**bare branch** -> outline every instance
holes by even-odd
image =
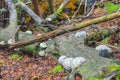
[[[27,5],[20,1],[19,1],[17,5],[18,5],[31,16],[35,21],[35,23],[36,21],[39,26],[43,20],[30,9]]]

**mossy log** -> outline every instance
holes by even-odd
[[[12,48],[17,48],[23,46],[24,46],[38,42],[46,40],[50,38],[52,38],[60,35],[66,33],[70,31],[74,31],[85,27],[89,25],[95,24],[105,21],[116,18],[120,16],[120,12],[115,12],[117,13],[114,13],[100,17],[93,19],[82,22],[77,24],[73,26],[69,26],[71,25],[67,26],[61,27],[58,29],[45,34],[43,34],[40,36],[32,39],[20,41],[20,42],[13,44],[15,45],[10,46],[10,50]]]
[[[108,37],[112,34],[114,34],[120,32],[120,27],[118,27],[114,28],[104,29],[99,32],[97,32],[87,37],[84,41],[84,43],[85,45],[95,47],[96,45],[96,41],[100,41],[107,37]]]

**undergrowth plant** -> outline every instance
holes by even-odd
[[[61,65],[57,65],[56,67],[52,69],[52,73],[55,74],[63,69]]]
[[[102,42],[106,44],[108,44],[110,39],[108,38],[110,37],[107,37],[103,39]]]
[[[14,53],[13,55],[12,53],[11,59],[17,59],[18,61],[22,59],[24,57],[18,54],[19,53]]]
[[[119,8],[120,10],[120,4],[113,4],[112,2],[108,2],[104,4],[104,8],[108,9],[107,10],[108,15],[109,14],[113,12],[118,10]]]
[[[103,80],[99,78],[97,78],[92,77],[87,80]]]

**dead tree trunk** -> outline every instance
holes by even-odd
[[[32,0],[33,9],[36,14],[40,17],[42,17],[40,10],[40,7],[38,3],[38,0]]]
[[[47,1],[49,5],[49,10],[50,14],[53,14],[54,13],[53,6],[53,0],[47,0]]]

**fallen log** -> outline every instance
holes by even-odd
[[[104,29],[99,32],[93,33],[95,34],[90,35],[84,40],[84,44],[88,46],[95,47],[97,43],[95,42],[99,41],[98,42],[102,40],[107,37],[108,37],[112,34],[114,34],[120,32],[120,28],[118,27],[114,28],[111,28],[107,29],[109,28],[105,29]]]
[[[115,12],[117,13],[114,13],[100,17],[93,19],[89,20],[79,23],[74,26],[70,26],[69,24],[69,26],[61,27],[58,29],[48,33],[44,34],[43,34],[40,36],[33,39],[25,40],[18,42],[13,45],[10,46],[9,49],[12,49],[24,46],[35,43],[41,41],[48,40],[46,39],[52,38],[59,35],[66,33],[70,31],[74,31],[85,27],[89,25],[95,24],[105,21],[119,17],[120,17],[120,12]]]

